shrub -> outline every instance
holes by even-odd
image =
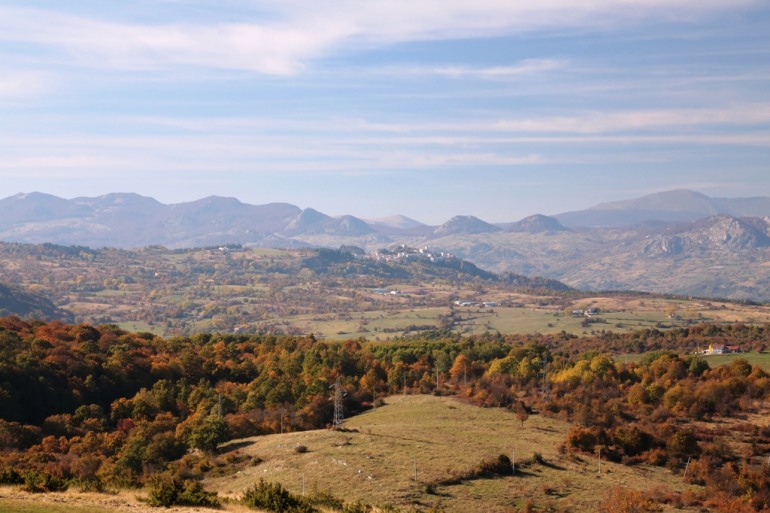
[[[352,503],[347,503],[343,506],[342,513],[371,513],[372,509],[372,506],[363,502],[359,500]]]
[[[205,490],[200,482],[196,481],[188,481],[178,499],[177,504],[185,506],[196,506],[214,508],[222,506],[216,492],[210,492]]]
[[[478,474],[482,475],[487,474],[503,476],[512,474],[512,463],[509,457],[501,453],[498,457],[490,459],[486,459],[481,462],[478,469]]]
[[[56,477],[51,474],[46,472],[28,471],[23,474],[24,483],[22,489],[25,491],[32,493],[41,493],[65,491],[68,487],[67,481],[61,478]]]
[[[0,484],[12,485],[16,485],[24,483],[24,478],[19,472],[12,468],[2,468],[0,471]]]
[[[243,504],[253,509],[262,509],[276,513],[317,513],[317,509],[313,507],[310,503],[292,494],[284,488],[278,483],[271,484],[261,479],[258,483],[245,491],[242,500]]]
[[[649,513],[662,511],[661,506],[640,491],[617,487],[609,490],[600,506],[600,510],[606,513]]]
[[[327,491],[320,491],[314,490],[307,499],[308,502],[316,506],[320,506],[334,510],[341,510],[344,505],[344,501]]]
[[[148,503],[154,507],[170,507],[176,504],[177,500],[183,489],[182,483],[179,480],[167,475],[156,475],[151,478],[151,486],[148,498]]]
[[[222,506],[215,492],[207,492],[199,482],[195,481],[188,481],[183,483],[177,478],[166,474],[153,476],[151,480],[151,486],[147,502],[154,507],[169,507],[177,505],[184,506],[195,506],[216,508]]]

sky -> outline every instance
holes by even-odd
[[[34,190],[68,198],[132,191],[171,204],[213,195],[234,197],[251,204],[285,202],[335,215],[350,214],[369,219],[399,214],[437,225],[456,215],[473,215],[490,222],[510,222],[535,213],[553,214],[672,189],[692,189],[714,197],[770,196],[770,4],[765,0],[217,0],[1,0],[0,5],[0,198]]]

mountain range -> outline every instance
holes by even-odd
[[[413,247],[430,246],[451,252],[490,271],[543,276],[583,289],[622,289],[739,299],[770,300],[770,217],[770,197],[737,198],[713,198],[687,189],[658,193],[631,200],[600,204],[585,210],[546,216],[538,214],[506,223],[489,223],[471,215],[459,215],[436,227],[403,216],[366,220],[350,215],[333,217],[311,208],[301,209],[285,202],[251,206],[233,198],[212,196],[191,202],[166,205],[138,194],[113,193],[102,196],[65,199],[42,193],[19,194],[0,200],[0,241],[127,248],[161,245],[170,248],[213,246],[231,244],[268,247],[322,247],[357,246],[369,251],[405,244]]]

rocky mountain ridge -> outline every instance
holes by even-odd
[[[95,198],[64,199],[41,193],[21,194],[0,200],[0,241],[127,248],[161,245],[170,248],[200,247],[233,244],[268,247],[321,247],[358,246],[369,252],[399,245],[440,248],[492,272],[544,276],[580,289],[620,289],[770,301],[770,233],[770,198],[717,199],[691,191],[669,191],[627,201],[602,204],[583,211],[547,216],[538,214],[510,223],[493,224],[469,215],[458,215],[439,226],[430,226],[402,216],[370,221],[348,215],[335,218],[311,208],[304,209],[285,203],[250,205],[233,198],[213,196],[192,202],[168,205],[136,194],[111,194]]]

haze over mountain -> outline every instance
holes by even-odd
[[[710,216],[722,214],[738,217],[764,217],[770,215],[770,197],[734,198],[712,198],[697,192],[686,190],[675,190],[648,195],[637,199],[599,204],[586,210],[563,213],[553,216],[564,225],[570,227],[584,226],[593,227],[605,227],[628,226],[650,221],[677,222],[690,222]]]
[[[623,289],[744,299],[770,300],[770,269],[762,263],[770,260],[770,198],[712,198],[693,191],[677,190],[649,195],[638,199],[600,204],[585,210],[547,216],[536,214],[524,219],[495,225],[469,215],[458,215],[439,226],[429,226],[402,216],[368,221],[347,214],[336,218],[315,210],[282,203],[250,205],[233,198],[212,196],[191,202],[168,205],[134,194],[111,194],[94,198],[79,197],[69,200],[42,193],[20,194],[0,200],[0,241],[127,248],[160,245],[171,248],[240,244],[250,246],[281,247],[317,246],[322,247],[357,246],[369,251],[404,244],[414,247],[431,246],[451,252],[490,271],[535,275],[560,280],[571,286],[588,289]]]

